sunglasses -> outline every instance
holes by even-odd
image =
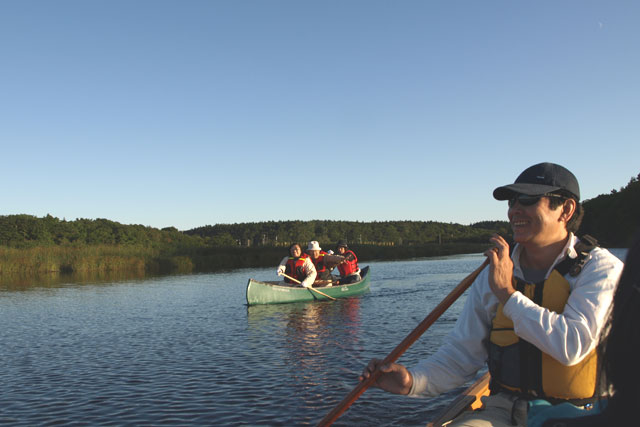
[[[533,195],[518,194],[510,199],[508,201],[508,205],[511,209],[515,205],[516,201],[522,206],[532,206],[538,203],[542,197],[549,197],[565,199],[565,197],[561,195],[552,193],[546,193],[548,194],[539,195],[531,196]]]

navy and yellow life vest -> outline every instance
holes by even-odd
[[[303,269],[304,264],[308,257],[308,255],[304,254],[299,257],[289,257],[286,264],[285,269],[285,274],[301,282],[307,277]],[[297,283],[285,277],[284,281],[288,283]]]
[[[337,266],[340,273],[341,277],[345,277],[357,272],[359,268],[358,267],[357,258],[354,252],[350,250],[346,250],[345,254],[344,254],[346,260]]]
[[[553,402],[568,401],[577,404],[584,404],[597,398],[598,363],[596,349],[592,350],[581,362],[571,366],[565,366],[530,343],[515,334],[513,323],[503,312],[503,305],[500,304],[492,324],[489,343],[489,370],[492,378],[490,386],[491,392],[495,393],[504,389],[530,396],[544,398]],[[574,246],[579,255],[574,259],[567,257],[555,267],[547,279],[538,283],[527,283],[520,279],[514,278],[514,287],[524,295],[541,306],[561,315],[571,292],[570,285],[564,276],[568,274],[574,277],[580,273],[590,251],[597,246],[597,242],[589,236],[585,236]]]

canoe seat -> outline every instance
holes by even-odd
[[[438,427],[447,425],[452,420],[465,411],[478,409],[482,406],[481,397],[489,395],[489,385],[490,377],[489,373],[486,373],[469,387],[441,412],[433,421],[428,423],[426,427]]]

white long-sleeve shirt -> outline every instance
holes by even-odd
[[[303,273],[306,274],[305,279],[301,282],[301,286],[306,287],[311,287],[313,284],[317,276],[317,272],[313,263],[309,257],[307,257],[304,262],[302,268]],[[285,269],[280,267],[285,267],[290,257],[285,256],[280,263],[278,270],[280,270],[284,273]]]
[[[570,285],[571,292],[562,315],[538,305],[518,291],[511,295],[504,307],[504,314],[513,321],[515,333],[565,365],[577,364],[596,346],[612,300],[614,291],[624,264],[606,249],[596,248],[591,251],[581,272],[577,277],[565,276]],[[471,380],[484,365],[488,357],[487,346],[492,322],[499,304],[489,285],[489,266],[481,272],[472,285],[461,315],[442,346],[430,358],[423,360],[409,370],[414,379],[409,396],[434,396],[458,387]],[[567,244],[545,276],[549,276],[555,266],[567,256],[574,258],[578,255],[574,248],[579,239],[571,234]],[[524,278],[519,261],[522,248],[516,245],[513,255],[515,277]]]

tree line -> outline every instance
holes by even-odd
[[[472,243],[485,242],[493,232],[509,234],[509,227],[507,221],[483,221],[468,226],[452,223],[409,221],[365,222],[320,220],[302,221],[273,221],[253,223],[221,224],[196,228],[182,232],[173,227],[160,229],[139,225],[126,225],[105,219],[78,219],[73,221],[61,220],[50,215],[41,218],[29,214],[0,216],[0,246],[23,248],[47,246],[116,245],[130,246],[135,245],[154,248],[179,250],[209,247],[224,247],[287,246],[293,242],[306,242],[314,239],[326,244],[332,244],[343,238],[353,244],[387,246],[410,246],[437,243]]]
[[[585,213],[580,233],[589,234],[597,238],[603,246],[628,248],[631,243],[634,234],[640,230],[640,174],[636,177],[632,177],[626,186],[622,186],[619,190],[613,189],[610,194],[600,195],[583,203]]]
[[[139,245],[147,247],[182,246],[197,246],[205,244],[202,240],[178,231],[173,227],[161,229],[140,225],[126,225],[105,219],[77,219],[72,221],[62,220],[50,215],[40,218],[31,215],[22,214],[18,215],[0,216],[0,245],[9,247],[22,248],[57,245],[62,246],[95,245],[122,245],[126,246]]]
[[[215,246],[233,245],[248,246],[286,246],[293,242],[300,243],[316,240],[322,243],[334,243],[341,239],[345,239],[351,244],[389,246],[409,246],[435,243],[474,242],[485,242],[493,232],[510,233],[507,221],[484,221],[467,226],[459,224],[430,221],[395,221],[373,222],[312,220],[310,221],[273,221],[254,223],[224,224],[210,225],[185,231],[187,235],[202,237]]]

